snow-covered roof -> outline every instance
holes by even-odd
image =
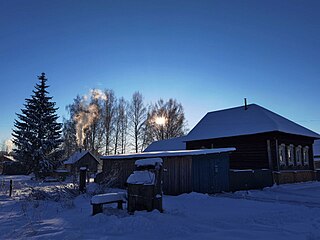
[[[186,148],[186,143],[184,142],[185,136],[180,137],[174,138],[164,140],[156,141],[150,144],[144,151],[145,152],[165,151],[181,150],[185,150]]]
[[[138,167],[143,166],[156,166],[157,164],[162,165],[163,162],[161,158],[148,158],[146,159],[140,159],[135,161],[135,165]]]
[[[99,162],[94,155],[92,155],[90,151],[77,151],[71,155],[65,162],[64,160],[64,164],[73,164],[80,160],[83,157],[87,154],[89,154],[98,162]]]
[[[8,160],[15,162],[16,162],[16,161],[13,156],[5,155],[3,157]]]
[[[166,157],[183,156],[202,155],[227,152],[235,151],[237,149],[233,148],[217,148],[215,149],[211,149],[191,150],[187,150],[169,151],[149,152],[138,153],[128,154],[120,154],[116,155],[102,156],[101,159],[104,160],[122,159],[139,158],[143,158],[152,157],[156,158],[160,157]]]
[[[320,157],[320,140],[315,140],[313,147],[313,151],[315,157],[316,155],[319,159]]]
[[[299,135],[319,139],[320,135],[279,115],[256,104],[250,104],[246,111],[244,106],[238,107],[217,111],[207,113],[195,127],[190,132],[186,137],[185,141],[201,140],[245,135],[272,132],[276,131],[291,134]]]

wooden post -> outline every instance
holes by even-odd
[[[123,209],[123,204],[122,206],[123,202],[124,201],[118,201],[117,204],[117,208],[119,209]]]
[[[87,174],[86,175],[87,179],[87,183],[90,183],[90,173],[88,168],[87,170]]]
[[[79,188],[80,193],[84,193],[86,190],[86,176],[87,168],[83,167],[81,167],[80,170]]]
[[[104,212],[103,211],[103,204],[93,204],[92,207],[93,205],[93,210],[92,215],[96,215],[96,214]]]
[[[12,195],[13,185],[13,181],[11,178],[10,182],[9,193],[9,197],[13,196]]]

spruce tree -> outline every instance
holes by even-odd
[[[55,106],[56,103],[52,101],[52,97],[48,96],[48,92],[46,89],[50,86],[46,85],[47,79],[44,72],[38,78],[40,82],[36,84],[30,99],[26,99],[25,108],[21,110],[21,114],[17,114],[17,119],[15,121],[13,133],[16,158],[24,164],[28,172],[33,172],[37,178],[50,172],[58,165],[61,154],[59,147],[62,141],[61,138],[61,130],[62,124],[57,122],[58,117],[56,113],[57,109]]]

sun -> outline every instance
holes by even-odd
[[[163,116],[158,116],[160,117],[155,117],[155,122],[157,125],[164,126],[166,123],[166,118]]]

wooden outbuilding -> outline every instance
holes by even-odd
[[[87,151],[79,150],[73,154],[65,161],[64,162],[65,167],[69,172],[74,173],[78,173],[81,167],[86,167],[90,173],[97,173],[99,168],[100,163],[98,159],[89,151]]]
[[[17,162],[17,160],[15,160],[13,156],[7,155],[2,154],[1,156],[0,154],[0,172],[5,175],[17,175],[24,174],[26,173],[25,169],[22,165],[21,163]]]
[[[13,156],[7,155],[3,155],[1,156],[0,157],[0,161],[1,163],[6,162],[16,162],[16,161]]]
[[[219,149],[191,150],[171,151],[149,152],[134,154],[125,154],[100,157],[103,162],[103,170],[97,177],[96,181],[99,183],[106,183],[110,186],[114,187],[125,188],[127,179],[134,170],[135,168],[135,161],[139,159],[154,158],[161,158],[163,161],[163,190],[165,194],[176,195],[184,193],[188,193],[193,191],[203,193],[214,193],[229,190],[229,158],[230,152],[234,151],[234,148],[223,148]]]

